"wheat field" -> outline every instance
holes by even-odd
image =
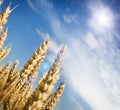
[[[44,59],[45,59],[47,50],[49,46],[50,40],[48,39],[44,41],[39,47],[32,55],[22,69],[16,69],[19,63],[19,61],[13,62],[13,64],[12,64],[8,62],[0,67],[0,110],[53,110],[55,106],[60,100],[60,98],[64,90],[65,86],[65,81],[61,83],[60,84],[58,88],[55,92],[53,92],[55,83],[59,80],[60,76],[59,74],[60,66],[62,58],[65,48],[65,46],[63,46],[63,47],[58,54],[57,57],[52,65],[48,71],[42,75],[42,76],[38,82],[37,87],[34,89],[33,90],[32,84],[36,78],[38,74],[38,72],[40,65]],[[9,4],[3,12],[0,12],[0,61],[4,60],[5,57],[10,53],[11,49],[10,47],[5,47],[4,45],[4,41],[6,40],[8,29],[6,28],[5,30],[5,25],[7,22],[10,14],[14,9],[15,8],[11,9],[10,5]],[[2,5],[3,1],[4,0],[0,0],[0,6]]]

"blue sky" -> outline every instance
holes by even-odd
[[[15,7],[18,3],[19,5],[12,13],[9,18],[7,26],[9,27],[8,36],[5,45],[10,44],[12,50],[8,57],[3,62],[9,61],[14,62],[17,58],[20,62],[19,68],[23,68],[22,67],[28,59],[29,57],[38,47],[46,38],[51,38],[51,43],[47,55],[46,59],[41,66],[38,78],[43,73],[48,70],[54,60],[57,53],[64,43],[68,46],[64,56],[60,73],[62,77],[61,81],[67,80],[66,88],[60,103],[56,106],[55,110],[119,110],[120,106],[120,61],[120,31],[119,33],[120,25],[120,0],[18,0],[6,0],[1,8],[2,10],[12,1],[11,7]],[[55,86],[57,87],[59,83]]]

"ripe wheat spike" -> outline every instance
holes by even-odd
[[[57,92],[55,92],[48,97],[42,105],[43,106],[39,109],[41,110],[53,110],[54,106],[58,103],[63,92],[65,87],[65,82],[66,84],[65,80],[64,82],[60,84],[58,89],[55,91]]]
[[[2,81],[2,77],[7,70],[10,66],[10,63],[7,63],[7,64],[1,67],[0,70],[0,78]]]
[[[39,48],[35,51],[27,62],[22,69],[17,69],[17,67],[19,63],[20,62],[16,61],[10,67],[10,63],[5,64],[7,65],[0,66],[0,110],[53,110],[55,105],[58,103],[63,92],[65,87],[65,82],[64,82],[60,84],[58,89],[54,92],[54,87],[60,77],[59,72],[61,64],[63,53],[64,55],[65,46],[63,46],[63,47],[58,54],[57,57],[52,65],[48,71],[42,75],[42,76],[39,80],[36,88],[34,90],[33,87],[33,83],[36,78],[37,77],[39,68],[46,56],[50,41],[48,38],[47,40],[45,40]],[[8,18],[13,9],[10,9],[10,5],[12,4],[9,4],[7,8],[3,11],[5,12],[0,12],[0,57],[0,61],[4,59],[9,53],[11,49],[10,47],[8,48],[4,48],[4,41],[6,40],[7,34],[8,29],[5,30],[4,27],[8,20]],[[3,1],[4,0],[0,0],[0,6],[2,5]],[[3,30],[4,28],[4,32]]]
[[[2,12],[0,18],[1,16],[0,24],[0,31],[2,31],[5,24],[7,23],[8,19],[9,16],[12,10],[11,11],[10,5],[11,5],[10,3],[6,9],[5,9],[3,13]]]
[[[8,55],[11,50],[11,48],[6,48],[8,49],[5,49],[1,52],[0,57],[0,62],[2,60]]]
[[[5,40],[6,40],[7,34],[8,29],[4,30],[1,34],[0,39],[0,47],[1,49],[3,45]]]
[[[20,62],[16,61],[15,62],[11,68],[9,72],[8,82],[9,81],[10,81],[16,76],[14,76],[15,74],[15,70],[19,63]]]

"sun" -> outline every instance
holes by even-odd
[[[101,32],[100,33],[108,30],[109,31],[113,29],[114,27],[114,23],[115,25],[114,21],[114,17],[113,13],[110,9],[109,7],[105,6],[101,5],[103,6],[97,6],[92,8],[91,11],[91,17],[89,21],[89,24],[91,28],[97,32]]]

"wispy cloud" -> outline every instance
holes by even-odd
[[[47,39],[51,37],[50,36],[47,32],[43,32],[43,31],[37,28],[35,29],[37,33],[43,41],[43,39]]]
[[[28,3],[32,10],[34,10],[36,13],[38,11],[36,7],[32,2],[31,0],[27,0]]]

